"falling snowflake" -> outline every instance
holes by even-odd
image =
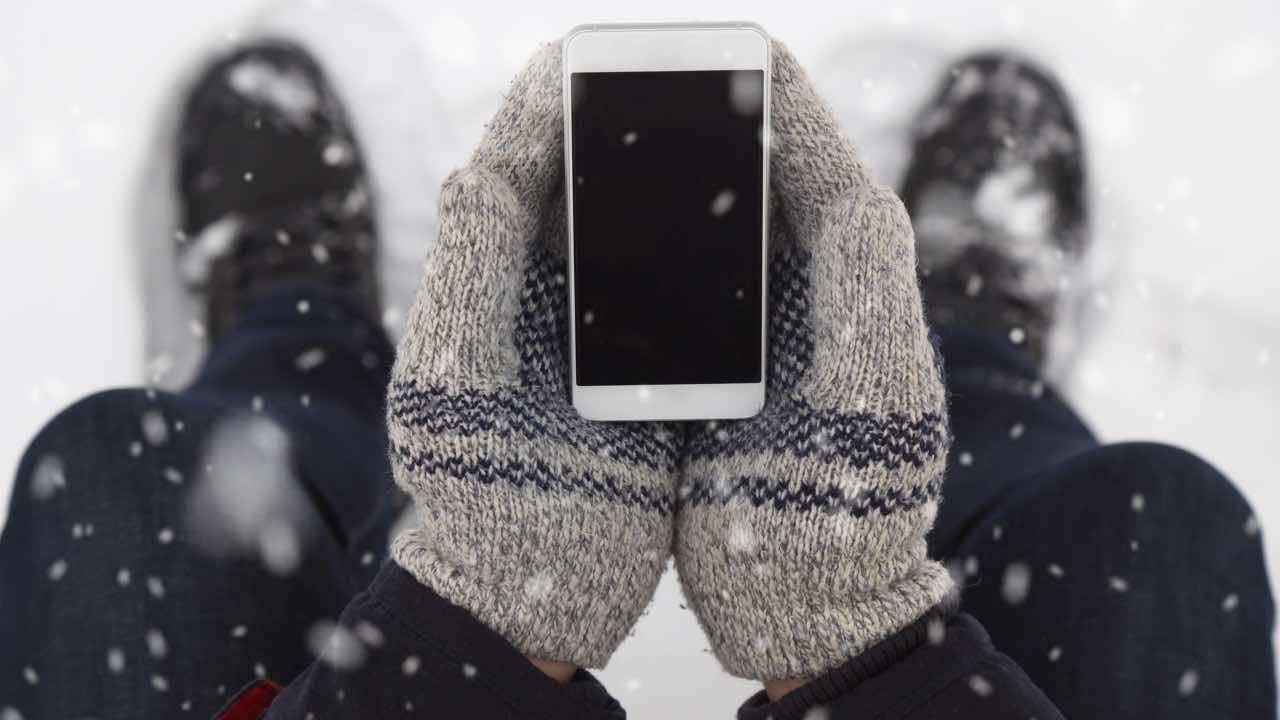
[[[173,467],[166,467],[163,472],[165,479],[171,483],[177,485],[182,484],[183,478],[182,472]]]
[[[141,442],[135,440],[130,443],[129,448],[129,452],[130,456],[136,458],[140,456],[143,450],[143,446]]]
[[[1129,589],[1129,583],[1123,578],[1115,576],[1109,577],[1109,587],[1116,592],[1123,593],[1127,592]]]
[[[987,697],[992,694],[993,688],[989,680],[980,674],[972,674],[969,679],[969,687],[975,694],[981,697]]]
[[[635,131],[629,131],[622,136],[622,141],[623,145],[628,146],[634,145],[638,139],[638,133]]]
[[[327,357],[325,350],[322,348],[310,348],[298,355],[295,360],[295,367],[302,372],[307,372],[320,366],[326,361]]]
[[[1222,610],[1225,612],[1232,612],[1238,607],[1239,601],[1239,596],[1235,593],[1231,593],[1225,596],[1221,604]]]
[[[173,530],[168,527],[163,527],[157,534],[157,540],[160,544],[165,545],[170,544],[173,540],[175,535]]]
[[[301,299],[297,301],[296,308],[297,312],[302,315],[308,314],[310,310],[311,306],[309,301],[305,299]]]
[[[37,462],[33,471],[31,481],[31,493],[33,498],[38,501],[43,501],[49,499],[57,492],[66,488],[65,466],[62,459],[58,455],[48,454],[41,457]]]
[[[527,597],[535,601],[540,601],[548,597],[554,588],[554,581],[549,571],[543,570],[527,579],[524,585],[524,592]]]
[[[289,521],[277,517],[269,520],[262,529],[258,539],[260,557],[265,567],[274,574],[283,577],[291,574],[296,570],[302,559],[302,544],[297,531]]]
[[[730,73],[730,105],[736,114],[749,117],[761,114],[763,106],[763,85],[758,72],[741,70]]]
[[[166,639],[162,632],[156,628],[152,628],[147,630],[145,638],[148,651],[153,658],[162,659],[168,654],[168,647]]]
[[[984,280],[982,276],[978,274],[970,274],[966,281],[965,294],[970,297],[976,297],[981,291],[984,284]]]
[[[1016,423],[1009,429],[1009,435],[1011,439],[1018,439],[1025,433],[1025,425],[1022,423]]]
[[[166,593],[165,585],[161,579],[150,575],[147,579],[147,584],[148,590],[152,597],[156,599],[163,599]]]
[[[387,305],[383,311],[381,320],[383,328],[389,332],[393,332],[403,324],[403,311],[398,305]]]
[[[714,217],[722,217],[731,211],[736,201],[736,194],[732,189],[726,188],[718,193],[711,202],[709,210]]]
[[[343,199],[342,212],[349,216],[357,215],[369,206],[369,195],[362,184],[356,184]],[[357,235],[356,242],[358,248],[362,248],[366,251],[371,246],[372,240],[367,234]]]
[[[1178,689],[1181,696],[1188,696],[1194,693],[1198,687],[1199,679],[1198,671],[1189,668],[1184,671],[1179,678]]]
[[[474,678],[477,673],[477,667],[470,663],[462,663],[462,672],[464,676],[469,679]]]
[[[1257,515],[1250,514],[1246,519],[1243,529],[1246,535],[1250,537],[1254,537],[1258,535],[1260,531],[1260,523],[1256,516]]]
[[[383,633],[377,626],[366,620],[360,620],[354,628],[355,635],[366,645],[370,647],[380,647],[384,644],[385,640]]]
[[[960,453],[958,457],[959,465],[967,467],[973,465],[974,459],[973,455],[970,452],[966,451]]]
[[[273,572],[283,575],[291,573],[303,559],[308,516],[299,510],[305,500],[293,472],[290,438],[278,424],[263,415],[240,414],[223,419],[214,426],[204,449],[203,465],[217,467],[217,476],[201,473],[192,479],[193,490],[186,498],[183,539],[207,554],[219,557],[233,556],[257,559]]]
[[[169,430],[167,421],[159,410],[153,409],[143,414],[141,421],[141,426],[144,439],[152,446],[160,446],[165,444],[169,437]]]
[[[126,587],[131,583],[131,571],[127,568],[123,567],[118,570],[116,576],[116,580],[119,586]]]
[[[928,642],[932,645],[939,645],[944,642],[946,635],[946,625],[943,619],[935,615],[928,620],[927,627],[927,636]]]
[[[731,523],[727,539],[729,547],[733,550],[740,553],[750,553],[754,551],[757,545],[757,539],[751,524],[744,519],[738,518]]]
[[[36,670],[30,666],[23,667],[23,678],[28,684],[34,686],[39,684],[39,676]]]
[[[47,573],[50,580],[56,582],[63,578],[67,570],[67,562],[63,559],[56,559],[50,566]]]
[[[1145,498],[1143,494],[1139,493],[1134,493],[1131,498],[1130,507],[1135,512],[1142,512],[1145,507]]]
[[[1025,563],[1015,562],[1009,564],[1005,570],[1002,583],[1002,596],[1009,605],[1019,605],[1024,602],[1029,592],[1031,581],[1031,570]]]
[[[711,480],[712,486],[712,492],[715,498],[727,499],[733,496],[734,484],[732,480],[723,472],[717,472]]]
[[[406,676],[412,676],[417,673],[421,666],[421,661],[419,657],[415,655],[409,655],[403,660],[401,667],[402,673]]]
[[[1047,566],[1047,570],[1050,575],[1056,578],[1064,578],[1065,572],[1061,565],[1055,563],[1051,563]]]
[[[322,157],[325,164],[332,166],[340,166],[350,164],[354,156],[354,150],[350,144],[341,139],[335,139],[326,144],[322,152]]]
[[[1052,646],[1048,653],[1048,661],[1055,663],[1062,657],[1062,648],[1059,646]]]
[[[365,646],[351,629],[329,620],[324,620],[314,624],[307,632],[306,640],[308,648],[324,663],[340,671],[351,671],[359,668],[364,664],[366,656]]]
[[[167,692],[169,688],[169,684],[167,680],[164,676],[157,674],[152,674],[150,677],[150,683],[154,690],[162,693]]]
[[[126,664],[126,659],[123,650],[117,647],[112,647],[108,649],[106,657],[107,667],[112,674],[119,675],[124,671]]]
[[[247,626],[242,624],[234,626],[231,630],[231,637],[236,638],[244,638],[247,634]]]

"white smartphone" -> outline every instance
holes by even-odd
[[[583,417],[594,420],[658,420],[743,418],[760,412],[765,398],[770,41],[761,27],[748,23],[583,25],[572,30],[563,41],[566,186],[570,253],[571,366],[573,405]]]

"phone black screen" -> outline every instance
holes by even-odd
[[[764,72],[760,71],[576,72],[571,78],[573,194],[576,372],[579,385],[695,384],[757,382],[761,379],[762,220],[764,156],[762,145]]]

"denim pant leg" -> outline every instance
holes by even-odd
[[[130,389],[105,391],[79,401],[56,416],[34,438],[19,466],[9,518],[0,541],[0,708],[13,708],[25,718],[97,718],[208,717],[240,686],[262,673],[286,681],[308,664],[326,625],[373,574],[385,551],[387,532],[400,506],[386,461],[382,406],[391,352],[384,337],[321,293],[298,290],[278,294],[255,307],[238,327],[216,344],[196,385],[179,394]]]
[[[1274,611],[1257,524],[1247,503],[1229,481],[1210,465],[1183,450],[1152,443],[1098,444],[1070,410],[1000,339],[953,331],[942,336],[956,443],[933,544],[964,578],[964,607],[984,623],[998,648],[1013,657],[1068,717],[1275,718],[1276,710],[1275,666],[1271,639]]]

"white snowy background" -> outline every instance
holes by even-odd
[[[381,190],[391,326],[406,304],[432,232],[436,188],[447,170],[463,161],[509,80],[537,43],[588,20],[751,19],[786,41],[812,71],[884,181],[895,182],[903,159],[903,127],[942,63],[967,49],[994,46],[1026,50],[1056,70],[1076,99],[1089,144],[1100,253],[1081,301],[1086,339],[1058,360],[1054,373],[1079,409],[1106,439],[1157,439],[1188,446],[1214,462],[1239,484],[1261,517],[1273,579],[1280,572],[1280,493],[1275,472],[1280,425],[1280,253],[1276,169],[1280,161],[1280,5],[1273,0],[1201,2],[1186,0],[1089,0],[1048,2],[846,0],[827,2],[573,0],[561,2],[291,2],[270,7],[257,0],[186,3],[134,0],[107,3],[5,0],[0,6],[0,307],[5,339],[0,390],[0,510],[7,504],[9,479],[26,442],[49,415],[84,393],[134,383],[168,366],[161,383],[177,383],[199,347],[183,330],[194,311],[168,288],[166,142],[177,87],[209,51],[267,25],[308,37],[351,102]],[[669,573],[650,612],[602,675],[635,717],[727,716],[754,687],[720,674]]]

